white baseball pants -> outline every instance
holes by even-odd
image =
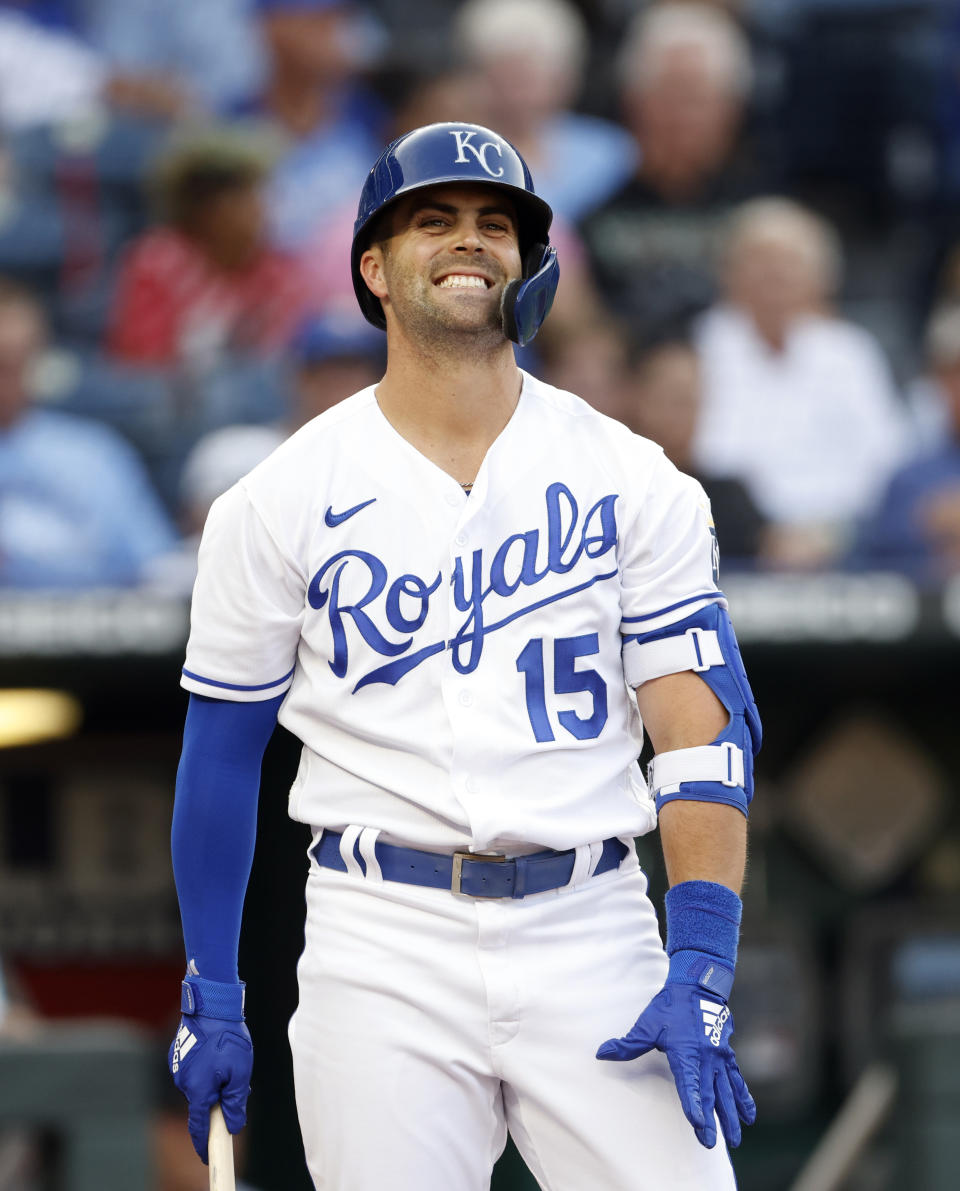
[[[658,1052],[627,1063],[597,1061],[595,1051],[605,1039],[625,1033],[665,979],[667,965],[644,875],[631,848],[620,869],[563,889],[516,900],[486,901],[319,868],[313,859],[307,885],[306,944],[298,968],[300,999],[290,1029],[298,1111],[309,1170],[318,1191],[488,1191],[492,1166],[505,1145],[507,1128],[543,1191],[733,1191],[736,1182],[721,1138],[714,1150],[703,1149],[683,1114],[666,1058]]]

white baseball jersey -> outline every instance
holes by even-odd
[[[288,808],[293,818],[335,831],[356,823],[381,829],[383,839],[429,849],[539,847],[563,849],[614,836],[635,837],[653,828],[656,815],[636,764],[643,733],[621,659],[621,638],[670,624],[717,598],[709,505],[697,482],[676,470],[659,448],[574,397],[524,374],[518,409],[487,453],[470,494],[405,440],[384,417],[369,387],[308,423],[214,505],[204,533],[182,684],[193,693],[234,700],[261,700],[287,692],[278,718],[305,746]]]

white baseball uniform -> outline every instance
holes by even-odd
[[[288,808],[315,833],[344,832],[345,874],[310,863],[299,1007],[291,1024],[298,1105],[310,1171],[318,1188],[481,1191],[509,1128],[537,1179],[550,1191],[698,1191],[735,1186],[724,1144],[704,1150],[684,1117],[666,1059],[658,1052],[624,1065],[596,1061],[597,1045],[626,1030],[666,977],[667,961],[632,846],[619,869],[591,877],[604,838],[629,840],[654,828],[656,816],[636,763],[643,739],[635,700],[624,679],[621,637],[674,623],[717,598],[709,506],[697,482],[677,471],[657,447],[567,394],[524,374],[519,407],[488,452],[470,494],[408,443],[383,416],[370,387],[304,426],[213,506],[204,534],[183,685],[195,693],[243,701],[286,695],[278,718],[305,746]],[[569,886],[517,900],[483,901],[381,879],[372,848],[375,839],[432,851],[578,849]],[[353,857],[358,836],[367,875]]]

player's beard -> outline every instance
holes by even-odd
[[[417,343],[424,352],[436,356],[454,353],[461,354],[466,347],[473,353],[501,348],[506,339],[501,321],[500,300],[505,279],[502,268],[496,263],[484,262],[484,271],[495,279],[494,288],[487,291],[487,300],[479,310],[476,303],[459,310],[454,302],[446,303],[439,297],[433,279],[441,272],[436,269],[432,277],[425,277],[398,268],[393,270],[390,279],[391,304],[398,323],[407,337]],[[447,272],[466,267],[464,262],[453,260],[441,271]]]

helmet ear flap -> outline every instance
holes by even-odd
[[[509,282],[504,290],[501,302],[501,318],[504,334],[519,345],[524,346],[533,339],[551,309],[559,279],[559,267],[556,249],[543,243],[538,243],[531,246],[524,259],[523,278]]]

